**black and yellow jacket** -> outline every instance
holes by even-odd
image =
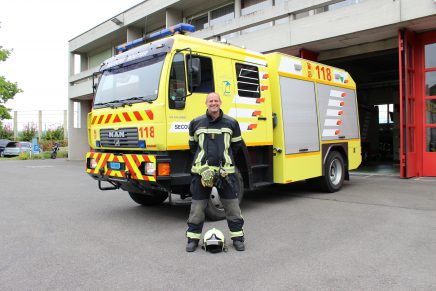
[[[220,109],[220,115],[216,120],[212,120],[212,117],[207,113],[191,121],[189,125],[189,144],[191,152],[194,154],[193,163],[191,170],[192,173],[199,173],[201,168],[207,165],[216,169],[220,166],[229,173],[235,173],[235,162],[234,157],[243,144],[240,128],[238,122],[233,118],[224,114]]]

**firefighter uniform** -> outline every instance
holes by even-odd
[[[190,149],[194,156],[191,171],[193,175],[190,188],[192,195],[192,201],[190,213],[188,220],[188,229],[186,234],[189,239],[200,239],[205,217],[205,211],[212,188],[204,185],[202,178],[204,171],[210,171],[216,175],[220,175],[225,177],[218,186],[215,181],[213,186],[216,186],[225,211],[228,225],[232,239],[244,241],[243,227],[244,221],[242,217],[238,199],[238,188],[237,179],[235,173],[235,163],[234,156],[241,147],[243,143],[240,128],[238,122],[231,117],[224,114],[220,108],[220,114],[218,118],[214,120],[208,113],[192,120],[189,126],[189,143]]]

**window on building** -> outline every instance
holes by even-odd
[[[80,102],[74,102],[73,105],[73,128],[79,129],[80,127],[81,129],[81,106]]]
[[[236,63],[235,67],[236,67],[238,95],[242,97],[247,97],[258,98],[260,97],[259,82],[259,74],[258,67],[251,65]]]
[[[288,0],[274,0],[274,5],[277,6],[278,6],[286,2],[288,2]]]
[[[272,6],[272,1],[266,0],[241,0],[241,15],[246,15],[260,10],[265,9]]]
[[[191,18],[190,22],[189,20],[188,22],[194,26],[196,30],[201,30],[208,27],[209,25],[208,14],[205,14]]]
[[[81,71],[81,56],[78,54],[74,54],[73,57],[73,73],[76,74],[80,73]]]
[[[375,105],[378,107],[379,113],[379,124],[389,124],[393,123],[392,117],[394,110],[394,105],[392,104],[383,104],[381,105]]]
[[[324,13],[322,12],[327,12],[329,10],[328,7],[329,6],[322,6],[324,7],[316,8],[314,11],[314,13],[317,14]]]
[[[196,86],[193,87],[193,93],[207,93],[214,92],[214,85],[213,70],[212,61],[211,59],[207,57],[197,56],[193,56],[193,58],[199,58],[200,60],[201,77],[201,81],[200,85]],[[189,65],[189,54],[187,57],[187,62]],[[188,81],[190,77],[190,74],[188,74]]]
[[[257,11],[272,7],[272,1],[266,0],[241,0],[241,14],[242,16],[257,12]],[[245,34],[268,28],[272,26],[274,22],[269,22],[262,24],[253,26],[248,28],[241,31],[242,34]]]
[[[304,18],[309,16],[309,11],[303,11],[305,12],[301,12],[294,14],[294,19],[299,19]]]
[[[327,6],[325,11],[329,11],[338,9],[351,5],[360,3],[364,1],[365,0],[346,0],[333,4]]]
[[[235,14],[234,11],[234,3],[232,3],[225,6],[216,9],[211,11],[210,14],[210,25],[214,25],[218,23],[222,23],[234,19]]]

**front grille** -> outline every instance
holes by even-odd
[[[100,129],[100,141],[102,147],[110,147],[131,148],[138,148],[138,128],[121,128],[119,129]]]

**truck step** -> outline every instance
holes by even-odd
[[[251,167],[252,169],[267,168],[271,166],[268,164],[255,164],[257,165],[252,165]]]
[[[256,188],[267,186],[269,186],[273,184],[272,182],[257,182],[253,184],[253,187]]]

